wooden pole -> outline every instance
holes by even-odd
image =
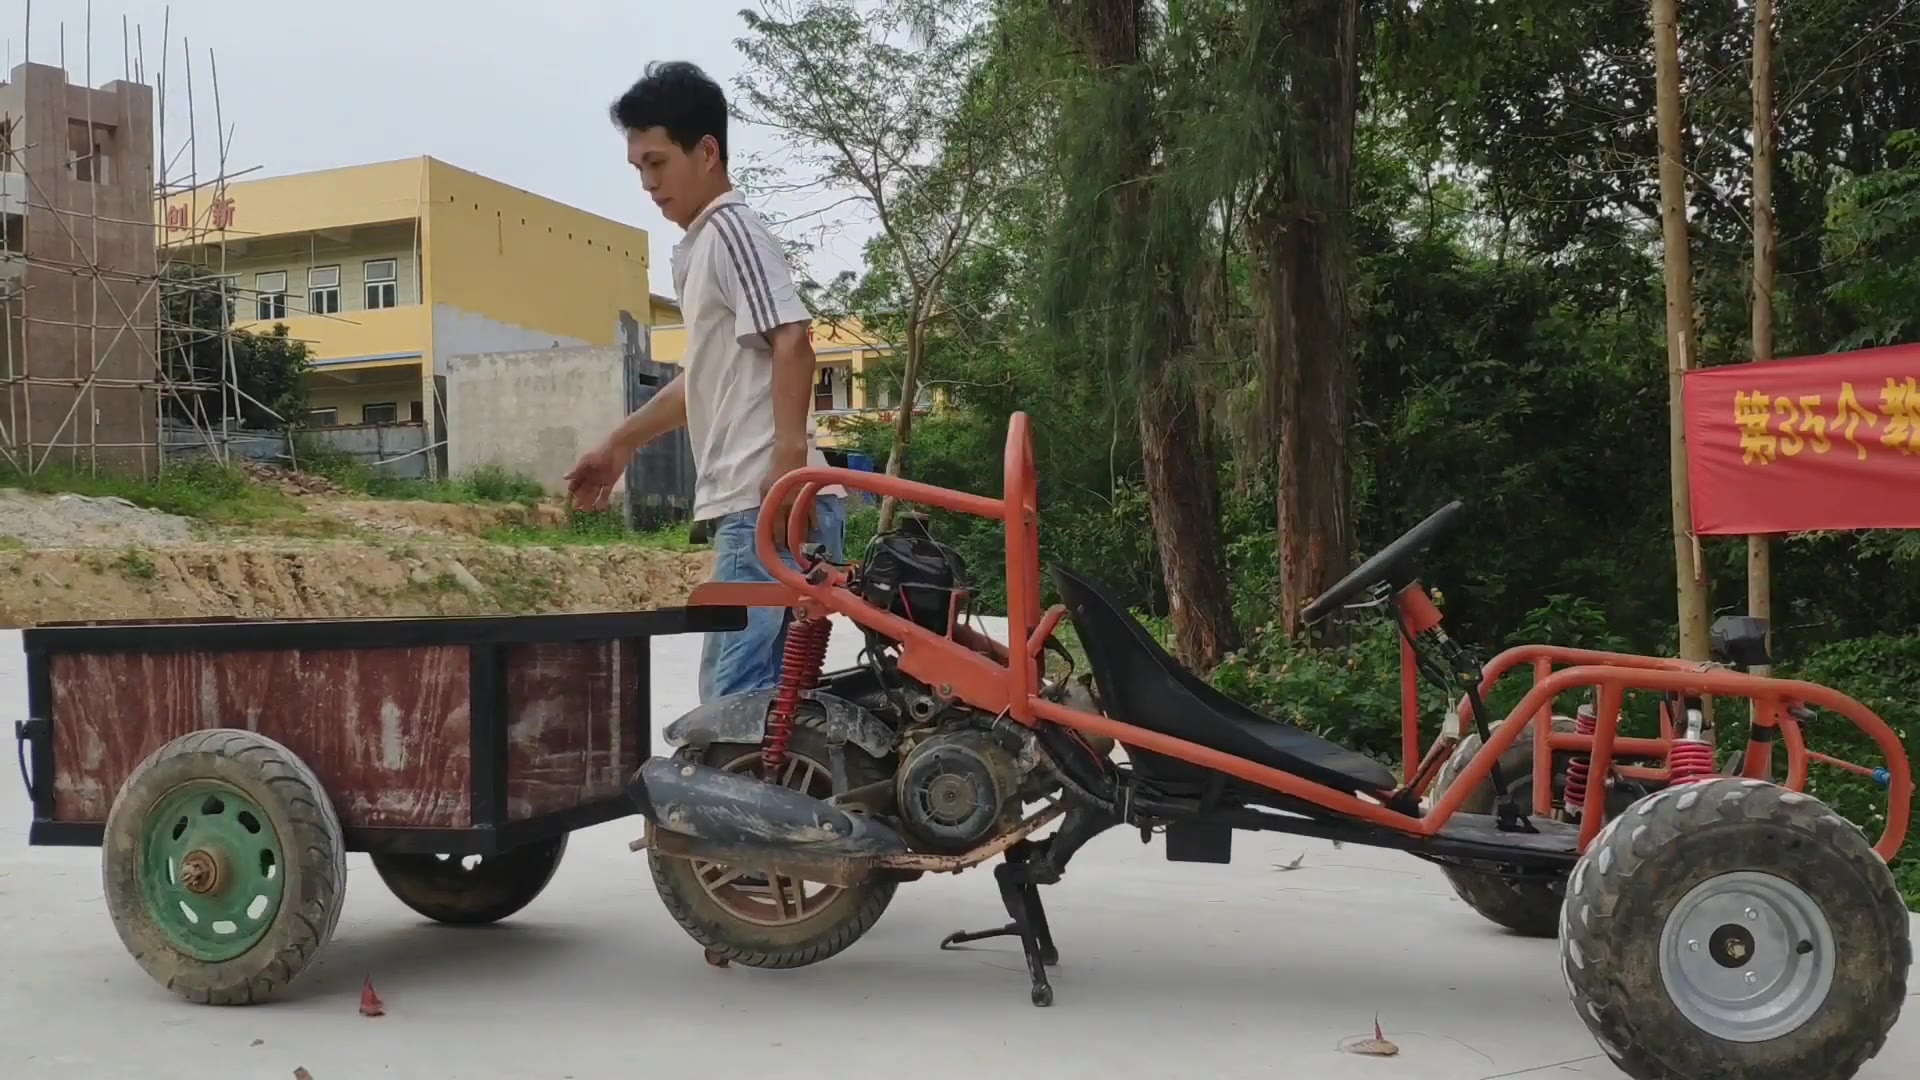
[[[1773,208],[1773,174],[1774,140],[1772,47],[1773,0],[1755,0],[1752,63],[1753,137],[1752,187],[1753,225],[1752,311],[1751,348],[1753,362],[1764,362],[1773,358],[1773,294],[1775,262],[1775,230]],[[1768,535],[1755,535],[1748,538],[1748,614],[1769,621],[1768,642],[1771,647],[1771,544]],[[1756,668],[1754,673],[1767,674],[1769,669]]]
[[[1664,255],[1669,386],[1671,513],[1676,566],[1679,650],[1682,659],[1708,659],[1707,594],[1706,570],[1690,522],[1690,498],[1684,430],[1683,375],[1692,365],[1695,342],[1685,169],[1683,164],[1682,115],[1677,29],[1678,0],[1652,0],[1652,22],[1656,72],[1659,166]]]

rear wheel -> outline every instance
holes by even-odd
[[[1758,780],[1723,778],[1676,787],[1644,799],[1603,831],[1573,871],[1560,932],[1562,969],[1577,1012],[1614,1063],[1637,1080],[1735,1076],[1757,1080],[1846,1080],[1879,1051],[1903,1006],[1911,957],[1909,917],[1889,869],[1858,831],[1814,798]]]
[[[794,968],[820,962],[848,948],[876,923],[891,901],[898,883],[876,877],[848,887],[830,886],[708,862],[665,856],[650,849],[647,856],[656,888],[672,917],[706,949],[710,963],[736,962],[755,968]],[[781,780],[785,786],[824,799],[834,795],[825,736],[812,728],[796,727]],[[762,751],[758,745],[714,744],[694,760],[709,767],[758,775]],[[889,778],[891,769],[851,746],[845,756],[850,785],[856,788]]]
[[[1484,918],[1524,936],[1546,938],[1556,936],[1565,875],[1516,876],[1473,866],[1442,864],[1442,870],[1458,896]],[[1534,788],[1534,731],[1529,727],[1500,759],[1499,769],[1522,812],[1531,813]],[[1477,731],[1466,736],[1443,766],[1432,791],[1437,801],[1455,782],[1483,745]],[[1478,814],[1495,813],[1495,795],[1490,775],[1469,794],[1459,811]],[[1568,766],[1574,754],[1563,752],[1553,754],[1551,778],[1556,806],[1564,795]],[[1631,793],[1621,792],[1609,796],[1609,815],[1616,815],[1631,804]],[[1577,725],[1572,717],[1554,716],[1553,731],[1560,733],[1574,733]]]

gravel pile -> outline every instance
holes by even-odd
[[[193,540],[191,523],[187,519],[138,506],[122,498],[65,494],[50,496],[0,489],[0,537],[7,537],[29,548],[114,547],[179,544]]]

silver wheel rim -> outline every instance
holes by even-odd
[[[1835,945],[1829,923],[1813,899],[1798,886],[1772,874],[1744,871],[1716,876],[1696,886],[1674,906],[1662,930],[1659,961],[1665,992],[1688,1020],[1708,1034],[1732,1042],[1750,1043],[1775,1039],[1796,1030],[1817,1012],[1830,992],[1836,968]]]

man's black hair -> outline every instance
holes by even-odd
[[[644,75],[609,108],[612,120],[625,131],[637,131],[655,127],[664,128],[673,142],[690,153],[706,135],[715,137],[722,162],[727,160],[727,136],[728,110],[724,92],[718,84],[693,63],[675,61],[650,63]]]

